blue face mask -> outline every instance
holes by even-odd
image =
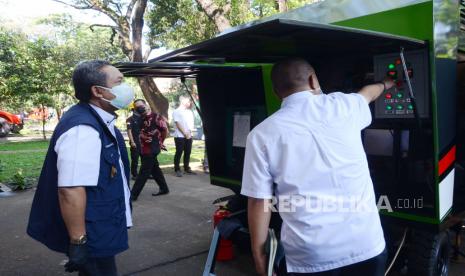
[[[120,84],[111,88],[109,88],[101,86],[95,86],[97,87],[108,90],[109,92],[115,96],[115,98],[111,100],[108,100],[104,98],[102,98],[103,100],[108,102],[113,106],[118,109],[122,109],[126,107],[134,100],[135,96],[134,89],[127,84],[123,83]]]

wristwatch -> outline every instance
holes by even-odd
[[[71,239],[70,242],[71,244],[78,245],[82,245],[86,243],[87,241],[87,237],[85,234],[76,239]]]

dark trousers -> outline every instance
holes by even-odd
[[[137,176],[138,167],[139,155],[140,157],[139,150],[136,148],[130,147],[131,165],[131,169],[130,167],[131,173],[131,175],[135,177],[136,176]]]
[[[189,164],[192,145],[193,140],[192,139],[180,138],[176,137],[174,138],[176,149],[175,155],[174,157],[174,161],[175,171],[180,171],[180,162],[181,156],[184,152],[183,160],[183,164],[185,172],[186,171],[190,170]]]
[[[160,192],[168,192],[169,190],[164,177],[163,173],[160,168],[156,155],[141,155],[141,166],[134,185],[131,192],[132,199],[136,200],[146,183],[146,182],[151,174],[159,187]]]
[[[357,263],[339,268],[327,271],[312,273],[286,273],[286,267],[284,259],[281,263],[278,275],[297,276],[361,276],[359,275],[368,276],[384,276],[386,268],[387,254],[386,248],[381,254],[370,259]]]
[[[117,269],[114,255],[110,257],[94,258],[89,258],[87,262],[82,269],[79,270],[79,276],[117,276]]]

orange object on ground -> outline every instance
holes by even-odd
[[[231,240],[225,239],[221,237],[220,238],[216,258],[217,261],[225,261],[232,260],[234,256],[233,253],[233,244]],[[216,227],[221,220],[227,217],[230,213],[229,211],[219,208],[219,209],[215,211],[213,219],[214,221],[214,227]]]

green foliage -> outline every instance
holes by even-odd
[[[6,166],[6,165],[1,159],[0,162],[0,173],[1,173],[5,170]]]
[[[26,184],[30,184],[32,180],[39,176],[43,163],[48,145],[47,141],[36,141],[32,142],[14,142],[0,143],[0,162],[4,165],[2,170],[0,172],[0,182],[5,183],[11,183],[15,182],[14,176],[18,171],[18,169],[22,169],[22,174],[25,178]]]
[[[179,105],[179,97],[182,95],[190,97],[189,94],[193,92],[192,89],[194,86],[195,81],[191,79],[186,79],[186,86],[188,87],[189,91],[190,92],[186,91],[186,90],[185,86],[179,80],[173,81],[165,96],[168,100],[171,108],[177,108]]]
[[[105,59],[111,62],[127,60],[116,42],[112,41],[113,33],[106,28],[96,28],[92,30],[86,24],[74,22],[70,16],[65,14],[56,14],[37,21],[37,24],[46,25],[51,29],[50,35],[34,37],[26,35],[17,31],[13,31],[0,26],[0,109],[5,109],[15,112],[37,106],[54,107],[59,113],[65,107],[74,103],[71,81],[72,71],[80,61],[92,59]]]
[[[0,27],[0,108],[7,106],[14,108],[19,108],[22,104],[22,99],[26,99],[30,96],[28,95],[29,87],[26,76],[30,73],[31,69],[28,64],[27,47],[25,42],[26,38],[23,34],[8,30]]]
[[[15,190],[25,190],[27,187],[24,175],[23,174],[23,170],[19,168],[13,176],[13,183],[12,183],[14,191]]]
[[[153,7],[151,11],[147,13],[147,18],[149,29],[149,42],[154,48],[159,47],[178,48],[193,43],[199,42],[212,37],[216,33],[216,28],[211,22],[209,18],[205,15],[194,1],[190,0],[180,0],[176,1],[168,0],[152,0]]]
[[[0,143],[0,182],[5,183],[13,183],[21,179],[16,179],[15,174],[22,175],[26,186],[26,188],[37,180],[41,171],[49,143],[48,141],[31,141],[29,142],[14,142]],[[169,138],[164,142],[168,149],[168,151],[163,151],[158,157],[159,165],[172,165],[175,152],[174,138]],[[191,162],[198,162],[203,158],[204,150],[204,141],[194,141],[191,156]],[[22,171],[18,174],[19,169]]]
[[[155,47],[164,47],[172,49],[179,48],[205,40],[214,37],[217,33],[217,29],[212,19],[208,18],[202,9],[195,0],[180,0],[176,1],[168,0],[151,0],[152,7],[147,14],[147,23],[150,30],[148,35],[150,44]],[[278,13],[278,8],[276,0],[213,0],[219,7],[228,8],[225,16],[230,22],[231,26],[237,26],[253,20],[272,15]],[[288,0],[287,4],[290,10],[305,5],[319,0]]]

